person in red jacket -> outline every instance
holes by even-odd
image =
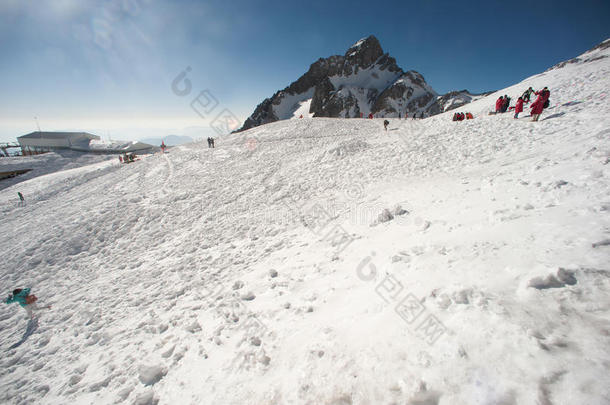
[[[523,111],[523,107],[524,101],[522,97],[519,97],[516,103],[515,108],[515,113],[514,118],[517,119],[518,119],[518,117],[519,113]]]
[[[497,99],[496,104],[496,108],[495,112],[497,113],[501,112],[501,111],[504,101],[502,96],[501,96]]]
[[[531,108],[532,121],[538,121],[539,117],[546,106],[548,106],[547,102],[550,96],[550,92],[546,86],[544,89],[535,93],[537,96],[537,98],[532,105]]]
[[[544,106],[548,100],[549,100],[550,95],[550,92],[547,87],[545,87],[540,91],[534,93],[538,96],[536,100],[537,101],[541,101]],[[546,108],[546,107],[547,106],[543,107]]]
[[[544,104],[538,99],[531,104],[531,111],[532,121],[538,121],[540,114],[542,113]]]

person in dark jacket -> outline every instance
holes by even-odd
[[[384,120],[383,124],[384,126],[384,130],[387,131],[387,128],[389,124],[389,121],[388,120]]]
[[[550,96],[550,92],[547,87],[544,87],[542,91],[540,93],[544,102],[543,105],[543,109],[545,109],[549,106],[550,102],[549,100]]]
[[[25,206],[25,199],[22,193],[21,192],[17,192],[18,196],[20,200],[18,204],[18,206]]]
[[[504,99],[502,106],[501,112],[503,113],[507,111],[510,104],[510,100],[512,99],[506,95],[505,94]]]
[[[530,87],[523,93],[522,98],[524,102],[529,103],[531,96],[534,92],[535,91],[531,88],[533,87]]]

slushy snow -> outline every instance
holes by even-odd
[[[125,166],[114,160],[31,178],[0,191],[2,271],[0,277],[1,292],[28,285],[50,310],[40,310],[38,323],[29,322],[19,305],[0,306],[0,402],[59,404],[423,404],[430,405],[515,404],[610,404],[610,244],[610,165],[610,57],[548,71],[467,105],[476,119],[452,123],[452,111],[424,120],[392,120],[386,133],[381,120],[308,118],[281,121],[218,139],[214,150],[201,143],[180,146]],[[508,94],[514,99],[530,86],[551,89],[551,104],[537,123],[530,122],[527,111],[516,121],[510,113],[488,117],[499,95]],[[28,204],[17,208],[17,190],[25,194]]]

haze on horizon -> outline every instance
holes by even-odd
[[[0,76],[3,80],[0,102],[0,142],[13,140],[18,136],[37,130],[36,116],[42,130],[68,130],[92,132],[105,138],[132,140],[176,134],[198,138],[216,134],[209,125],[213,115],[202,117],[191,108],[191,102],[204,90],[219,102],[217,112],[225,108],[243,122],[261,101],[298,78],[319,58],[342,53],[358,39],[373,34],[404,70],[418,70],[438,93],[466,89],[477,92],[499,89],[515,83],[556,63],[576,56],[610,36],[607,20],[610,15],[610,3],[594,0],[581,1],[577,7],[569,1],[541,1],[526,7],[516,7],[511,3],[496,4],[486,1],[463,1],[459,8],[449,1],[375,2],[353,1],[294,3],[280,1],[254,2],[239,0],[228,5],[220,1],[112,0],[108,1],[44,0],[35,3],[16,0],[0,2]],[[174,79],[187,68],[192,90],[185,96],[171,90]]]

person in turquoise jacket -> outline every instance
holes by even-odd
[[[33,310],[39,309],[36,303],[37,298],[34,294],[30,295],[30,288],[26,288],[22,289],[19,288],[14,290],[12,294],[9,294],[8,298],[4,301],[6,304],[10,304],[16,302],[27,311],[28,315],[32,318],[34,317]],[[49,306],[45,308],[51,308]]]

